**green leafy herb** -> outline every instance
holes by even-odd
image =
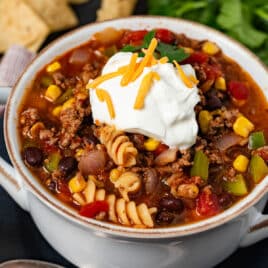
[[[211,26],[223,32],[236,39],[251,49],[268,65],[268,5],[267,0],[195,0],[148,0],[149,14],[162,15],[185,18],[185,19],[192,20]]]
[[[135,52],[139,50],[140,48],[141,50],[141,46],[137,46],[128,45],[124,46],[121,50],[123,52]]]
[[[175,46],[161,42],[159,42],[156,48],[156,53],[154,54],[155,58],[157,58],[166,56],[169,58],[170,63],[171,61],[175,60],[179,62],[185,59],[190,56],[186,53],[185,53],[183,49],[176,46]],[[143,48],[148,48],[151,42],[151,41],[155,36],[155,31],[149,31],[144,37],[143,42],[141,46],[136,46],[128,45],[124,46],[121,50],[123,52],[139,52],[139,57],[144,57],[144,53],[140,51]]]
[[[144,36],[143,45],[142,43],[142,48],[148,48],[151,42],[151,41],[155,36],[155,31],[150,31]]]
[[[157,47],[156,50],[160,53],[161,57],[167,56],[170,62],[171,62],[174,60],[176,60],[178,62],[180,62],[189,57],[189,55],[181,48],[175,47],[177,46],[172,46],[172,45],[160,42]]]
[[[220,14],[217,19],[217,23],[225,30],[226,30],[229,35],[237,39],[246,45],[251,48],[256,48],[261,46],[264,42],[268,35],[257,30],[250,24],[251,16],[251,12],[249,6],[243,6],[240,0],[225,0],[221,6],[220,10]],[[232,14],[236,14],[235,16]]]

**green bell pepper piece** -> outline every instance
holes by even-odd
[[[72,88],[68,88],[55,102],[56,105],[62,104],[63,103],[69,99],[73,94],[73,90]]]
[[[55,171],[58,167],[59,162],[61,158],[60,154],[58,152],[52,153],[48,156],[47,162],[46,160],[44,164],[46,169],[50,172],[51,172]]]
[[[248,192],[246,183],[244,178],[243,175],[240,174],[236,175],[236,176],[234,181],[228,181],[224,182],[224,186],[225,190],[232,194],[236,196],[242,196],[247,194]]]
[[[45,88],[49,87],[52,83],[53,85],[53,81],[52,77],[45,75],[43,76],[42,76],[40,81],[41,85]]]
[[[255,183],[257,183],[262,179],[268,174],[268,167],[265,162],[261,157],[257,155],[253,155],[250,161],[249,168],[250,173]]]
[[[209,161],[206,155],[201,151],[197,151],[195,154],[194,158],[194,162],[190,172],[191,177],[192,176],[200,176],[203,180],[207,180],[208,178],[209,165]]]
[[[251,134],[249,137],[249,145],[248,143],[249,149],[256,149],[264,146],[266,143],[264,135],[265,134],[261,131],[252,133]]]
[[[111,46],[105,49],[104,52],[105,55],[110,58],[111,57],[117,52],[117,49],[115,45]]]

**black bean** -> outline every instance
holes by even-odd
[[[174,216],[173,214],[166,211],[161,211],[158,213],[157,214],[155,219],[158,224],[165,223],[165,224],[169,224],[174,220]]]
[[[30,165],[30,166],[37,167],[41,166],[43,161],[43,154],[42,150],[36,147],[27,147],[24,151],[23,155],[26,162],[26,163]]]
[[[46,181],[46,185],[49,190],[54,193],[56,193],[57,185],[56,181],[49,179]]]
[[[213,110],[221,108],[223,105],[222,101],[217,97],[217,96],[213,95],[207,98],[207,100],[206,105],[208,110]]]
[[[174,198],[175,197],[164,197],[160,200],[159,204],[162,210],[163,210],[171,212],[181,213],[183,211],[184,207],[182,200]]]
[[[70,156],[68,157],[63,157],[60,161],[58,167],[60,171],[67,175],[68,175],[74,171],[77,167],[77,161],[74,157]]]
[[[231,194],[225,193],[223,193],[219,195],[218,198],[220,206],[224,208],[228,208],[232,203],[232,199],[230,195]]]

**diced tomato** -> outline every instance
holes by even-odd
[[[60,193],[62,193],[66,195],[71,196],[71,193],[68,186],[66,182],[62,180],[57,180],[57,191]]]
[[[61,200],[68,203],[71,203],[72,201],[71,193],[68,186],[64,181],[60,180],[58,180],[57,183],[57,197]]]
[[[58,150],[58,149],[55,145],[51,144],[49,144],[49,143],[45,141],[44,143],[43,141],[42,147],[45,152],[50,153],[57,152]]]
[[[157,29],[155,35],[156,38],[161,41],[165,43],[166,43],[170,44],[174,42],[175,38],[175,36],[172,32],[167,29]]]
[[[183,61],[183,64],[187,64],[188,62],[188,64],[199,63],[199,64],[206,63],[208,60],[208,55],[202,52],[193,52],[188,58]]]
[[[234,98],[238,100],[247,100],[247,99],[249,95],[249,91],[247,87],[244,83],[237,81],[230,81],[228,84],[228,89],[230,93],[230,95]]]
[[[98,213],[103,212],[108,212],[109,208],[108,202],[106,201],[97,201],[90,203],[83,206],[82,206],[79,212],[80,215],[90,218],[94,218]]]
[[[127,44],[137,45],[141,44],[141,40],[142,41],[144,37],[148,32],[147,30],[136,30],[138,31],[134,31],[126,32],[125,34],[121,40],[121,45],[123,46]]]
[[[268,162],[268,146],[264,146],[266,147],[261,148],[256,151],[256,154],[260,156],[262,158],[263,158],[264,161]]]
[[[199,215],[206,216],[212,216],[220,212],[220,208],[218,198],[215,194],[211,192],[211,190],[206,188],[201,192],[196,201],[196,210]]]
[[[159,144],[157,148],[156,147],[156,151],[155,149],[154,152],[155,156],[157,156],[161,154],[162,152],[166,151],[169,147],[167,145],[163,144]]]
[[[217,65],[211,65],[205,64],[204,66],[204,70],[206,74],[207,78],[207,80],[214,80],[218,77],[221,76],[222,73],[220,69]]]

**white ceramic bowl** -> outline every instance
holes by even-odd
[[[71,209],[60,202],[44,189],[25,166],[20,156],[20,147],[17,133],[18,107],[24,93],[24,89],[28,87],[38,71],[57,56],[85,42],[95,33],[108,27],[138,29],[166,28],[178,33],[185,33],[188,37],[198,39],[208,39],[217,43],[226,55],[238,62],[252,76],[268,98],[268,74],[264,65],[249,51],[238,43],[222,34],[205,26],[187,21],[172,18],[143,16],[144,17],[133,17],[91,24],[74,31],[55,41],[40,53],[29,66],[12,91],[7,103],[4,129],[7,148],[14,167],[10,166],[0,158],[0,181],[2,185],[18,204],[30,213],[41,232],[51,245],[68,260],[80,267],[188,267],[209,267],[218,263],[228,256],[239,246],[248,245],[268,236],[268,227],[264,224],[267,217],[260,214],[266,201],[266,194],[268,187],[268,177],[261,181],[248,196],[229,209],[218,215],[199,222],[176,227],[148,229],[135,229],[84,218],[78,215],[76,211]]]

